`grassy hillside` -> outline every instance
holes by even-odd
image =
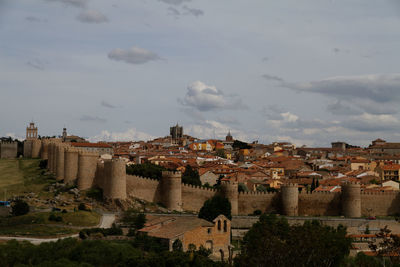
[[[55,181],[52,175],[47,174],[45,170],[39,168],[40,159],[0,159],[0,200],[4,200],[5,196],[8,198],[14,195],[18,195],[30,192],[38,193],[42,192],[45,187],[51,182]]]

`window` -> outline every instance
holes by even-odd
[[[221,228],[221,221],[219,219],[218,224],[218,229],[220,232]]]
[[[228,221],[224,220],[224,232],[227,232],[227,222]]]
[[[211,228],[208,228],[207,231],[208,234],[211,234],[212,230]]]

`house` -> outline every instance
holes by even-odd
[[[399,177],[400,165],[398,164],[388,164],[384,165],[381,165],[377,167],[376,167],[375,171],[379,174],[379,176],[381,179],[381,181],[390,180],[399,181]]]
[[[71,145],[73,147],[85,150],[91,152],[96,152],[100,154],[101,155],[106,154],[113,155],[113,150],[112,146],[105,143],[84,143],[72,142]]]
[[[203,185],[207,183],[212,186],[216,184],[219,177],[219,176],[215,174],[211,171],[206,169],[201,169],[199,170],[200,180],[202,184]]]
[[[146,225],[138,231],[141,233],[145,233],[149,236],[158,238],[169,244],[169,250],[172,251],[174,242],[181,240],[183,251],[189,251],[189,246],[198,249],[202,246],[207,249],[210,249],[214,256],[229,255],[229,249],[231,241],[231,221],[223,215],[220,215],[211,222],[196,217],[180,216],[149,216],[148,214]]]

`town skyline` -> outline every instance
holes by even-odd
[[[168,134],[166,129],[177,122],[185,127],[185,133],[200,138],[223,138],[229,130],[238,140],[266,143],[287,141],[297,145],[328,146],[333,141],[341,141],[360,146],[366,146],[379,137],[389,141],[399,141],[400,119],[397,101],[400,96],[400,76],[398,69],[399,25],[400,7],[397,1],[387,0],[382,2],[353,0],[342,3],[337,1],[306,1],[300,6],[294,1],[255,1],[250,5],[241,1],[154,0],[133,1],[43,0],[33,2],[4,0],[0,2],[0,33],[3,41],[0,45],[0,86],[2,94],[0,101],[0,136],[24,137],[24,123],[33,120],[39,126],[43,135],[53,135],[65,127],[74,133],[94,141],[144,140]]]

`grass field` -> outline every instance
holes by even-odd
[[[38,193],[42,192],[46,185],[56,180],[50,175],[45,175],[45,170],[39,168],[40,159],[0,159],[0,200],[4,200],[12,196],[30,192]]]
[[[58,222],[48,220],[51,213],[49,212],[32,213],[21,216],[2,218],[0,221],[0,235],[36,236],[40,237],[43,236],[51,236],[76,233],[80,230],[75,227],[85,227],[96,226],[100,221],[101,215],[95,212],[81,211],[71,212],[66,213],[56,212],[55,215],[62,217],[62,221]]]

